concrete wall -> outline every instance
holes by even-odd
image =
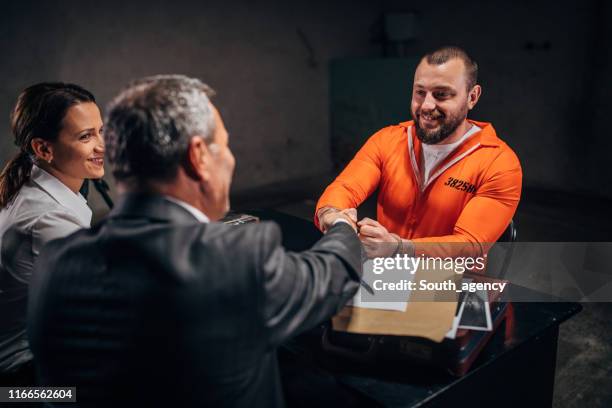
[[[102,106],[125,84],[133,78],[159,73],[181,73],[201,78],[218,92],[215,102],[223,114],[230,136],[230,142],[238,163],[234,185],[237,190],[321,173],[331,169],[328,135],[328,59],[346,54],[367,55],[374,49],[369,42],[369,27],[380,13],[375,2],[338,1],[328,5],[325,1],[292,2],[276,1],[176,2],[134,1],[114,2],[81,1],[52,3],[27,1],[6,4],[0,18],[0,54],[3,62],[0,67],[0,109],[1,149],[0,162],[4,163],[14,151],[8,123],[8,115],[20,90],[30,84],[46,80],[60,80],[78,83],[94,92]]]
[[[331,58],[351,56],[380,56],[382,46],[371,39],[373,30],[383,11],[413,9],[419,12],[418,40],[407,48],[416,55],[431,47],[452,42],[467,47],[480,62],[484,95],[472,118],[493,122],[502,137],[516,150],[524,166],[525,185],[602,195],[612,198],[612,189],[601,182],[609,178],[612,170],[603,168],[611,145],[606,118],[610,106],[609,95],[610,52],[602,38],[610,38],[611,6],[600,0],[558,2],[530,1],[508,2],[470,1],[407,2],[403,1],[313,1],[291,2],[276,1],[174,2],[150,1],[42,3],[27,1],[7,3],[0,18],[0,119],[2,164],[12,153],[7,116],[19,91],[27,85],[44,80],[74,81],[94,91],[103,106],[129,79],[156,73],[182,73],[202,78],[218,91],[216,102],[224,116],[238,164],[234,185],[237,190],[324,173],[332,168],[329,154],[328,63]]]

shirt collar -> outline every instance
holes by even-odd
[[[467,132],[458,140],[452,143],[448,144],[427,144],[423,143],[422,145],[424,150],[428,149],[429,150],[434,150],[448,151],[449,153],[463,143],[474,134],[482,130],[481,128],[474,124],[473,124]]]
[[[169,195],[165,195],[164,198],[182,207],[195,217],[199,222],[204,223],[209,223],[210,219],[201,211],[193,206],[183,201]]]
[[[79,193],[75,193],[57,178],[39,167],[33,164],[31,175],[31,180],[50,195],[54,200],[64,207],[73,212],[86,228],[91,225],[92,212],[87,203],[86,199]]]

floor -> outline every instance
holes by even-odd
[[[583,303],[583,311],[560,327],[554,397],[554,407],[559,408],[590,407],[612,407],[612,302],[608,303]],[[612,218],[609,213],[612,206],[610,202],[582,196],[540,191],[528,191],[524,196],[516,218],[519,230],[519,240],[526,241],[592,242],[598,241],[607,242],[612,241]]]

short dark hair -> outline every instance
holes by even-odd
[[[11,128],[14,138],[14,143],[20,150],[7,164],[0,175],[0,208],[6,207],[15,197],[23,185],[29,180],[35,159],[31,143],[34,138],[39,138],[51,142],[56,141],[63,126],[63,121],[67,112],[71,107],[80,103],[95,102],[94,94],[75,84],[58,82],[44,82],[30,86],[23,90],[18,97],[10,118]]]
[[[119,181],[133,180],[142,181],[150,180],[169,181],[175,177],[179,166],[185,159],[190,138],[197,135],[202,136],[208,144],[212,139],[215,126],[214,115],[208,98],[214,95],[213,90],[199,80],[181,75],[158,75],[140,79],[131,83],[108,104],[105,128],[105,137],[107,153],[114,177]]]
[[[471,90],[477,83],[478,77],[478,63],[463,49],[456,46],[444,46],[426,54],[422,59],[427,61],[430,65],[441,65],[452,59],[459,59],[463,61],[465,67],[467,80],[467,91]]]

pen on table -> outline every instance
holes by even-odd
[[[374,291],[369,284],[362,279],[360,279],[360,284],[369,294],[374,295],[375,295]]]

